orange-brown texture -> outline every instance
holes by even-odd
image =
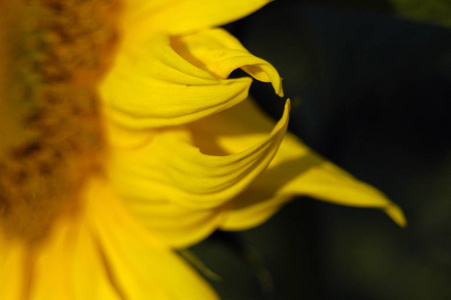
[[[49,226],[62,210],[73,212],[76,207],[77,199],[87,177],[94,172],[101,172],[100,157],[106,155],[101,118],[101,111],[97,86],[110,65],[119,39],[117,27],[121,4],[116,0],[42,0],[13,2],[1,0],[0,5],[1,16],[0,51],[0,117],[2,124],[0,131],[0,223],[6,234],[35,240],[44,235]]]

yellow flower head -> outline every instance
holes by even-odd
[[[339,204],[384,209],[400,226],[405,223],[401,210],[376,189],[357,180],[331,163],[314,154],[294,136],[287,132],[289,101],[281,118],[276,124],[260,112],[248,97],[251,77],[228,79],[230,73],[239,67],[257,80],[271,83],[277,95],[283,96],[280,76],[271,64],[249,53],[230,33],[216,27],[245,16],[270,1],[261,0],[22,0],[0,2],[0,111],[1,126],[0,155],[0,299],[216,299],[215,292],[171,249],[187,247],[203,239],[216,229],[241,230],[261,224],[294,196],[303,194]]]

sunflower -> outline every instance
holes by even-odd
[[[260,225],[295,195],[307,195],[337,204],[381,208],[400,225],[406,224],[401,210],[376,189],[360,181],[314,153],[297,138],[286,132],[290,105],[288,99],[281,119],[276,124],[259,110],[247,94],[253,78],[271,83],[277,95],[283,96],[280,76],[271,64],[251,54],[228,32],[217,27],[245,16],[269,2],[262,0],[34,0],[0,4],[1,19],[0,112],[2,123],[0,147],[0,219],[2,231],[0,238],[0,299],[216,299],[215,292],[173,251],[191,246],[205,238],[215,230],[241,230]],[[252,77],[229,78],[230,72],[240,68]]]

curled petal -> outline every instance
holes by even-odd
[[[266,167],[276,152],[286,130],[288,120],[289,102],[287,102],[284,115],[268,136],[266,136],[268,131],[252,144],[233,153],[214,153],[214,155],[207,155],[201,152],[209,150],[194,146],[190,136],[192,131],[191,127],[174,128],[148,133],[148,139],[137,139],[141,141],[146,141],[146,145],[132,142],[115,148],[110,165],[109,175],[112,185],[125,201],[126,205],[143,224],[155,230],[171,245],[179,248],[189,246],[207,236],[222,224],[229,205],[228,201],[244,190]],[[117,128],[113,126],[111,135],[115,137]],[[238,136],[236,141],[240,142],[243,138]],[[132,133],[123,130],[122,134]],[[129,141],[136,141],[133,137]]]
[[[145,30],[148,31],[159,31],[168,33],[174,35],[183,34],[199,30],[222,25],[235,21],[255,11],[270,2],[270,0],[167,0],[150,1],[142,0],[128,0],[126,10],[126,20],[124,25],[137,31]]]
[[[192,121],[223,110],[238,103],[246,98],[252,80],[248,78],[230,79],[219,79],[191,64],[181,57],[171,48],[168,37],[164,35],[155,35],[145,39],[137,39],[124,46],[117,56],[114,66],[100,86],[100,92],[105,105],[105,114],[113,121],[127,128],[140,129],[181,124]]]
[[[216,207],[223,204],[245,189],[254,179],[264,171],[276,153],[286,131],[289,111],[289,101],[286,102],[284,114],[281,119],[272,130],[269,135],[248,148],[237,153],[221,156],[204,154],[199,149],[190,143],[189,132],[183,128],[179,130],[171,129],[159,132],[148,146],[138,150],[122,151],[117,150],[110,168],[111,180],[123,196],[141,198],[158,190],[158,194],[172,202],[194,209],[206,209]]]
[[[240,230],[255,226],[263,222],[272,215],[284,204],[297,195],[307,195],[322,200],[343,205],[378,208],[383,210],[397,223],[402,226],[406,223],[401,210],[386,198],[383,194],[373,187],[356,179],[335,165],[315,154],[292,134],[286,134],[279,150],[265,172],[253,181],[244,191],[231,201],[231,207],[221,228],[227,230]],[[223,112],[214,117],[197,121],[191,125],[194,137],[201,149],[208,149],[209,153],[225,153],[237,151],[243,147],[243,143],[251,143],[261,138],[264,131],[273,126],[273,122],[263,114],[249,101],[244,101],[232,109]]]
[[[223,29],[218,28],[202,31],[194,34],[175,37],[171,38],[171,43],[176,51],[183,57],[195,65],[209,72],[218,78],[227,78],[233,70],[240,68],[256,79],[263,82],[271,82],[276,93],[283,98],[283,93],[281,79],[276,69],[268,62],[251,54],[236,38]]]
[[[356,179],[330,162],[315,154],[292,135],[287,135],[276,157],[266,172],[260,177],[243,193],[234,200],[229,214],[221,228],[225,230],[240,230],[250,228],[262,223],[275,213],[283,205],[297,195],[306,195],[321,200],[341,205],[361,207],[378,208],[384,211],[400,226],[404,226],[406,221],[400,208],[387,199],[387,197],[375,188]],[[295,156],[292,150],[297,150]]]

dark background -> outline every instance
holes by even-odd
[[[192,250],[210,268],[223,278],[212,283],[224,300],[257,299],[400,299],[451,299],[451,98],[451,1],[404,0],[382,1],[278,1],[272,3],[251,16],[228,27],[252,53],[269,61],[278,69],[284,79],[285,94],[293,100],[290,129],[315,150],[361,179],[379,188],[403,208],[409,223],[406,229],[399,228],[379,210],[342,207],[303,197],[292,202],[268,222],[258,228],[234,234],[216,234]],[[274,96],[269,85],[256,83],[251,91],[268,113],[279,118],[283,101]]]

